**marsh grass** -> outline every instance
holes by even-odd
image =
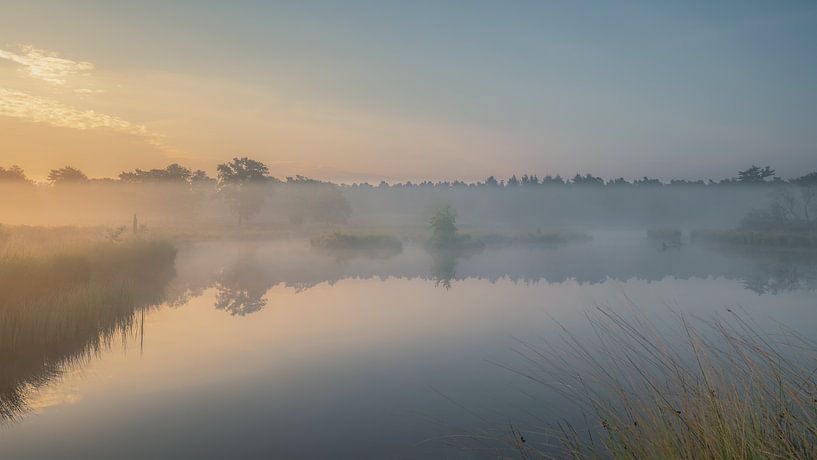
[[[587,427],[565,422],[543,434],[559,440],[558,447],[521,443],[518,434],[514,434],[513,445],[523,458],[546,457],[642,459],[716,459],[817,458],[817,344],[783,326],[778,334],[763,335],[741,315],[729,310],[726,317],[705,321],[677,315],[677,337],[657,328],[640,315],[624,315],[600,308],[588,317],[594,332],[594,339],[580,338],[562,326],[563,339],[543,346],[520,341],[521,351],[533,368],[512,370],[548,387],[580,408]]]
[[[135,311],[160,303],[164,288],[174,274],[175,249],[170,242],[135,238],[113,241],[95,230],[75,229],[38,229],[28,227],[10,229],[4,228],[6,235],[0,250],[0,389],[0,420],[12,418],[24,408],[27,393],[58,375],[67,365],[85,358],[98,351],[116,336],[133,330]]]

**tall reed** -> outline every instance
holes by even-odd
[[[716,459],[817,458],[817,343],[787,328],[774,335],[763,334],[743,316],[729,309],[725,317],[704,321],[677,314],[677,337],[655,326],[639,314],[627,315],[600,308],[588,316],[594,332],[592,339],[577,336],[563,327],[563,340],[543,346],[523,343],[525,354],[536,365],[535,370],[516,371],[547,386],[572,402],[585,414],[588,426],[581,428],[564,423],[558,431],[560,447],[556,452],[516,441],[514,445],[523,457],[551,456],[579,458],[654,459]]]
[[[14,238],[6,238],[6,246],[0,245],[0,370],[0,420],[12,418],[24,410],[26,396],[30,390],[50,381],[68,365],[88,357],[106,345],[117,335],[132,330],[135,310],[160,303],[166,285],[174,274],[175,248],[169,242],[149,239],[132,239],[113,241],[107,238],[91,237],[78,230],[16,228]]]

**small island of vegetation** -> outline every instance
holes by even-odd
[[[484,249],[485,246],[483,242],[474,238],[470,235],[459,232],[456,223],[456,213],[452,207],[448,205],[444,205],[437,210],[432,216],[429,221],[430,226],[432,233],[430,238],[426,243],[426,248],[431,251],[478,251]]]
[[[583,232],[566,230],[543,231],[539,230],[537,232],[517,235],[489,234],[478,239],[488,247],[505,247],[509,246],[544,247],[551,247],[573,242],[590,241],[592,237]]]
[[[394,236],[375,234],[354,234],[335,232],[334,233],[322,235],[311,238],[310,243],[312,247],[335,253],[356,253],[374,256],[389,256],[396,255],[402,252],[403,246],[401,240]]]

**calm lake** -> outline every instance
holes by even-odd
[[[535,430],[564,419],[582,425],[581,413],[542,385],[513,371],[530,365],[518,351],[521,343],[533,344],[562,335],[562,325],[576,335],[591,334],[585,314],[600,305],[617,311],[636,308],[659,325],[678,312],[705,319],[725,314],[726,308],[740,310],[765,330],[783,324],[817,339],[817,258],[798,252],[737,251],[688,245],[667,249],[647,239],[643,232],[594,232],[592,240],[548,248],[512,247],[463,256],[431,255],[419,244],[407,244],[399,255],[325,254],[301,240],[250,243],[198,242],[181,246],[176,263],[176,277],[163,295],[165,303],[139,311],[128,334],[117,336],[84,359],[72,359],[25,393],[28,410],[0,425],[0,459],[169,458],[493,458],[510,428]],[[0,372],[21,372],[21,364],[0,363]]]

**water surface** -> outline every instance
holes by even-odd
[[[69,360],[39,387],[25,390],[28,411],[0,426],[0,457],[21,459],[98,458],[350,458],[493,457],[509,427],[537,427],[578,416],[572,406],[537,384],[504,368],[525,365],[516,351],[520,340],[534,342],[560,335],[558,322],[580,335],[590,333],[583,313],[599,304],[621,309],[633,304],[659,323],[676,311],[704,317],[737,307],[764,325],[787,324],[806,334],[815,335],[815,263],[798,253],[727,251],[691,246],[662,250],[638,232],[597,233],[592,241],[548,248],[515,247],[467,255],[432,255],[418,245],[407,245],[401,254],[377,257],[320,253],[301,240],[251,243],[192,243],[182,248],[177,263],[177,277],[164,295],[164,304],[138,311],[134,328],[86,358]],[[2,372],[21,372],[19,367],[0,362]]]

